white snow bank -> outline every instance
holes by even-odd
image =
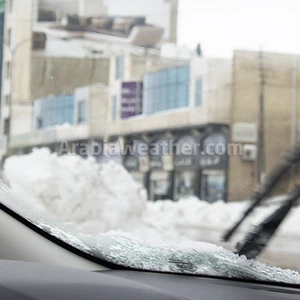
[[[42,210],[49,212],[64,222],[74,226],[84,232],[104,232],[109,230],[122,228],[129,230],[139,225],[146,203],[146,194],[135,182],[123,167],[112,162],[107,163],[100,168],[92,158],[85,160],[77,156],[65,156],[59,157],[55,154],[51,154],[48,149],[41,149],[25,156],[16,156],[8,159],[5,164],[4,174],[15,194],[20,198]]]
[[[141,238],[146,242],[157,242],[157,246],[161,244],[161,238],[178,243],[180,241],[189,239],[220,244],[221,236],[239,217],[249,204],[249,201],[230,203],[226,204],[222,201],[211,204],[196,198],[185,199],[178,202],[167,201],[147,202],[145,193],[123,167],[113,162],[108,162],[100,166],[92,158],[85,160],[77,156],[59,156],[50,153],[47,149],[39,149],[28,155],[11,157],[6,162],[4,168],[4,174],[16,196],[43,211],[51,214],[71,227],[77,232],[95,235],[113,230],[123,230]],[[269,263],[300,270],[298,251],[300,244],[300,207],[294,209],[279,230],[280,239],[276,237],[267,248],[267,253],[262,258]],[[253,225],[258,223],[277,208],[279,198],[272,204],[258,208],[245,223],[231,244],[225,247],[233,247],[236,241],[242,238]]]
[[[93,158],[85,160],[77,156],[59,156],[50,153],[48,149],[37,149],[29,155],[12,157],[7,160],[4,167],[4,174],[17,196],[45,211],[49,212],[80,232],[95,234],[120,229],[124,231],[133,232],[143,238],[151,239],[158,233],[169,238],[173,237],[177,238],[181,237],[198,240],[219,241],[221,234],[235,222],[249,205],[249,201],[228,203],[221,201],[211,204],[196,198],[185,199],[178,202],[169,201],[147,202],[145,193],[123,167],[111,161],[99,166]],[[300,208],[295,208],[280,228],[280,232],[286,236],[300,236]],[[261,221],[278,207],[277,200],[276,204],[260,207],[246,221],[241,230],[245,231]]]
[[[241,257],[219,246],[203,242],[194,242],[186,241],[183,243],[177,242],[175,243],[167,242],[158,237],[153,241],[146,242],[130,234],[117,231],[113,231],[96,235],[88,235],[76,232],[47,215],[47,213],[41,215],[35,212],[31,205],[15,197],[8,188],[0,182],[0,197],[2,204],[25,217],[29,221],[49,234],[80,250],[93,256],[121,266],[130,267],[136,269],[161,272],[181,273],[210,276],[215,276],[244,279],[249,280],[270,281],[300,284],[300,275],[297,271],[285,270],[274,267],[270,267],[264,264],[254,260],[248,260],[244,257]]]
[[[212,204],[200,200],[196,198],[190,198],[175,202],[171,201],[149,202],[147,205],[147,210],[143,215],[143,223],[155,228],[157,232],[172,232],[196,240],[220,241],[221,235],[237,221],[250,204],[249,201],[226,203],[222,201],[216,202]],[[245,221],[239,230],[245,233],[262,221],[279,207],[278,201],[285,197],[277,197],[274,199],[276,204],[272,204],[267,206],[261,206],[252,213]],[[300,206],[293,209],[289,215],[279,228],[278,235],[287,237],[289,236],[300,237]],[[209,236],[206,235],[209,230]]]
[[[126,170],[121,166],[111,161],[100,166],[92,157],[86,160],[76,156],[59,156],[50,153],[48,149],[35,149],[30,155],[12,157],[7,160],[4,167],[4,174],[15,194],[22,199],[57,217],[65,223],[72,225],[77,231],[94,234],[120,229],[124,231],[133,232],[143,238],[151,238],[158,233],[169,238],[173,237],[177,238],[182,237],[199,240],[204,240],[209,237],[201,235],[206,229],[210,231],[209,241],[220,241],[220,235],[236,221],[249,204],[249,201],[228,203],[221,201],[211,204],[193,197],[176,202],[170,201],[146,202],[146,191],[139,187]],[[300,208],[295,208],[285,222],[280,228],[280,232],[286,235],[295,235],[300,236]],[[277,208],[279,204],[275,204],[259,208],[248,218],[243,227],[245,231],[262,220]]]

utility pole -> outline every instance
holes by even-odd
[[[265,156],[265,102],[264,92],[265,82],[264,57],[264,56],[262,49],[259,53],[259,62],[260,84],[259,107],[259,118],[258,141],[258,148],[257,171],[257,175],[258,183],[260,184],[264,182],[265,178],[266,167]]]

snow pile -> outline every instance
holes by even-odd
[[[16,196],[41,210],[46,211],[57,217],[65,223],[72,225],[84,232],[95,233],[103,232],[114,229],[132,230],[132,228],[138,227],[146,204],[146,194],[122,167],[113,162],[107,163],[101,167],[91,158],[84,160],[77,156],[65,156],[59,157],[55,154],[51,154],[48,149],[41,149],[25,156],[16,156],[7,160],[4,167],[4,174]]]
[[[77,156],[59,156],[50,153],[47,149],[39,149],[28,155],[9,158],[6,162],[4,168],[4,173],[14,192],[18,197],[55,216],[80,232],[94,234],[120,229],[124,231],[131,232],[145,239],[154,239],[157,234],[169,238],[183,238],[213,242],[219,242],[221,236],[240,216],[250,203],[246,201],[226,204],[222,201],[211,204],[193,197],[176,202],[170,201],[146,202],[146,192],[139,187],[123,167],[111,161],[99,166],[93,158],[85,160]],[[257,209],[246,221],[240,231],[245,232],[271,214],[278,206],[278,200],[273,203]],[[295,208],[280,228],[280,232],[286,236],[300,236],[300,208]]]
[[[7,159],[4,168],[4,174],[17,198],[26,202],[42,211],[50,214],[72,228],[79,233],[97,235],[113,230],[121,230],[140,238],[146,243],[155,243],[158,247],[162,244],[161,239],[177,244],[181,241],[194,240],[219,244],[232,249],[237,241],[242,239],[249,230],[273,212],[278,206],[281,199],[270,200],[267,206],[263,206],[256,210],[246,221],[230,244],[220,244],[221,236],[240,216],[250,203],[246,201],[226,204],[222,201],[211,204],[193,197],[176,202],[170,201],[147,202],[146,194],[123,167],[111,161],[100,166],[93,158],[85,160],[77,156],[59,156],[50,153],[47,149],[41,149],[25,156],[17,156]],[[279,233],[274,238],[261,258],[270,264],[274,264],[286,268],[300,269],[298,250],[300,246],[300,206],[293,209],[289,216],[279,229]]]

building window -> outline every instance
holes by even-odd
[[[43,121],[41,117],[37,117],[36,119],[37,129],[42,129],[43,127]]]
[[[117,57],[116,58],[116,79],[119,80],[123,79],[124,77],[124,56],[119,56]]]
[[[52,97],[36,100],[41,108],[40,114],[39,116],[40,120],[39,121],[41,128],[45,128],[57,125],[70,124],[74,124],[74,114],[75,102],[74,95],[61,95]]]
[[[202,199],[210,203],[211,203],[222,200],[224,201],[226,179],[225,175],[225,171],[213,170],[205,170],[202,175],[202,179],[201,186],[202,186],[201,199]]]
[[[10,79],[11,73],[11,64],[8,60],[6,63],[5,69],[6,75],[6,79]]]
[[[189,104],[189,97],[190,69],[189,65],[181,67],[175,68],[150,73],[145,75],[144,79],[143,102],[143,106],[144,110],[143,113],[147,115],[166,110],[187,107]]]
[[[4,135],[9,135],[10,129],[10,119],[5,119],[4,122]]]
[[[77,122],[78,124],[85,123],[87,120],[87,102],[85,101],[80,101],[80,103],[79,101],[77,105],[78,111],[78,115]]]
[[[10,95],[5,95],[5,105],[8,106],[10,105],[11,97]]]
[[[202,91],[203,87],[202,78],[198,78],[196,79],[195,94],[195,105],[198,106],[202,105]]]
[[[116,120],[117,118],[117,97],[116,95],[112,97],[112,120]]]

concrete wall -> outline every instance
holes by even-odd
[[[45,57],[34,53],[32,57],[31,75],[32,79],[31,82],[32,100],[50,95],[55,95],[73,93],[76,88],[83,86],[92,85],[98,83],[108,84],[109,78],[109,59],[104,58],[100,59],[92,59],[88,58],[84,59],[80,58],[73,58],[65,57],[61,58],[57,57]]]
[[[89,114],[89,121],[90,133],[91,137],[104,138],[108,135],[108,120],[109,98],[109,94],[108,87],[103,85],[95,85],[90,87],[90,95],[88,112]]]
[[[142,80],[145,73],[149,72],[158,71],[166,68],[184,65],[188,64],[188,61],[186,61],[175,59],[168,59],[159,57],[159,55],[147,55],[142,56],[131,54],[129,58],[130,62],[130,79],[135,80]]]
[[[291,55],[264,53],[263,64],[262,70],[265,78],[264,94],[265,104],[265,139],[266,169],[267,173],[271,170],[280,159],[282,152],[291,147],[291,124],[292,78],[293,62],[295,58]],[[234,57],[234,79],[231,116],[231,126],[238,122],[247,122],[252,123],[258,126],[259,108],[260,75],[259,62],[259,53],[255,52],[236,51]],[[243,162],[240,156],[230,156],[229,184],[230,199],[234,200],[247,198],[252,193],[257,181],[257,162]],[[297,112],[298,116],[297,125],[299,138],[300,94],[299,90],[300,84],[300,57],[297,57],[297,71],[298,75],[297,86]],[[279,187],[276,193],[285,193],[289,184]]]

